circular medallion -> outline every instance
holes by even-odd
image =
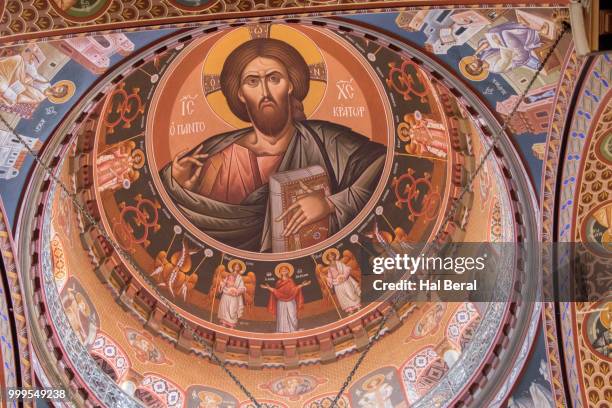
[[[612,200],[593,209],[587,216],[583,222],[582,229],[586,247],[598,255],[608,257],[612,257]]]
[[[601,358],[609,360],[612,355],[612,323],[612,302],[599,302],[594,305],[591,310],[586,316],[583,325],[583,335],[585,342],[592,351]]]
[[[462,130],[476,128],[449,91],[417,65],[394,50],[357,35],[305,24],[255,24],[197,34],[190,41],[171,44],[111,86],[100,103],[93,154],[93,192],[100,207],[102,224],[162,294],[181,308],[189,319],[201,325],[235,333],[276,333],[291,337],[359,318],[373,310],[372,293],[361,292],[374,258],[409,243],[426,243],[440,229],[451,192],[451,168],[463,151],[453,149],[450,133],[463,120]],[[455,132],[459,149],[472,134]]]
[[[595,152],[600,159],[609,165],[612,165],[612,129],[610,132],[603,136],[595,148]]]
[[[393,157],[394,130],[391,106],[384,92],[384,84],[368,62],[344,39],[326,30],[317,30],[307,26],[274,24],[246,26],[225,31],[189,44],[168,68],[153,96],[151,111],[147,118],[148,136],[146,140],[150,166],[158,169],[152,177],[168,209],[199,239],[231,255],[256,259],[281,260],[318,251],[353,230],[368,215],[385,188],[373,180],[389,179]],[[273,96],[271,108],[250,107],[243,102],[245,90],[253,89],[251,103],[260,103],[261,94],[258,88],[238,83],[250,59],[267,61],[278,61],[279,74],[287,76],[288,97]],[[288,130],[300,134],[281,151],[266,145],[260,133],[281,133],[273,126],[282,126],[289,111],[294,118],[301,119],[295,129]],[[317,213],[302,206],[291,208],[300,198],[313,192],[321,196],[314,205],[325,207],[334,205],[344,216]],[[193,206],[177,203],[176,194],[187,191],[205,197]],[[344,206],[345,196],[358,188],[364,187],[351,206]],[[338,153],[338,158],[330,157],[326,150],[334,148]],[[262,138],[249,148],[245,143],[256,138]],[[203,155],[212,155],[200,167]],[[203,212],[209,216],[204,218],[193,215]],[[358,147],[353,155],[346,150]],[[261,195],[276,198],[262,200]],[[295,215],[302,209],[308,214]],[[363,183],[355,184],[360,175]],[[220,145],[215,142],[225,135]],[[253,205],[243,205],[254,199]],[[227,77],[222,81],[224,68]]]
[[[196,12],[205,10],[217,3],[217,0],[168,0],[169,3],[183,11],[192,12]]]
[[[112,2],[111,0],[50,0],[50,3],[54,10],[61,16],[71,21],[80,22],[92,21],[103,15],[110,6]]]

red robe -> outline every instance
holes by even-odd
[[[270,296],[267,309],[272,315],[276,316],[277,301],[290,301],[295,299],[297,310],[301,309],[304,302],[302,293],[302,289],[300,286],[296,285],[293,279],[277,280],[275,288],[270,291]]]
[[[271,175],[275,173],[282,159],[283,155],[257,156],[247,148],[234,143],[210,157],[205,161],[202,173],[199,180],[199,186],[195,192],[218,201],[234,204],[239,204],[253,192],[264,184],[268,183]]]

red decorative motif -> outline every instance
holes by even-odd
[[[146,247],[151,243],[148,239],[149,231],[152,227],[155,233],[161,228],[158,222],[159,217],[158,210],[161,206],[158,202],[143,198],[139,193],[135,198],[137,203],[136,206],[129,206],[124,202],[120,203],[121,212],[118,221],[113,225],[113,230],[118,239],[120,245],[127,250],[134,250],[133,244],[142,244]],[[142,228],[142,232],[137,236],[131,223]]]
[[[431,175],[425,172],[424,177],[418,178],[414,178],[414,170],[410,167],[406,172],[399,177],[395,177],[392,182],[396,198],[396,206],[402,209],[405,203],[409,212],[409,220],[413,221],[417,217],[424,217],[428,220],[434,219],[437,215],[441,200],[441,197],[437,187],[433,187],[431,183]],[[419,200],[422,196],[420,208],[418,206]]]
[[[144,113],[144,107],[139,93],[140,89],[138,88],[133,88],[131,94],[128,94],[124,88],[126,84],[120,83],[109,96],[109,104],[104,117],[104,123],[109,129],[109,133],[114,133],[114,128],[123,122],[123,128],[130,128],[132,123],[140,114]]]
[[[413,94],[421,98],[421,102],[426,102],[426,96],[428,92],[428,88],[423,77],[421,71],[415,63],[409,60],[404,60],[398,69],[395,62],[389,64],[390,70],[386,82],[389,87],[403,96],[403,99],[407,101],[413,99],[409,94]]]

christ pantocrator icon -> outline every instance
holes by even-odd
[[[346,127],[326,121],[306,119],[302,102],[309,92],[310,80],[309,68],[301,54],[290,44],[274,38],[256,38],[243,43],[230,53],[224,63],[220,77],[221,90],[231,111],[241,120],[251,123],[251,127],[220,134],[207,139],[191,150],[179,153],[159,174],[169,194],[192,223],[213,238],[233,247],[249,251],[264,252],[271,250],[271,219],[269,207],[269,179],[276,173],[319,166],[324,169],[329,179],[331,195],[305,194],[282,214],[286,221],[284,234],[293,234],[309,224],[329,218],[329,237],[350,222],[367,203],[378,183],[384,166],[386,147],[370,140]]]

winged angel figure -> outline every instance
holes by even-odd
[[[188,239],[183,239],[181,250],[175,252],[169,257],[167,251],[160,251],[155,260],[155,268],[150,276],[157,281],[160,287],[167,287],[172,296],[176,296],[175,291],[186,301],[188,292],[195,287],[198,279],[195,268],[192,272],[192,256],[196,254],[200,250],[190,248]]]
[[[217,293],[221,295],[217,316],[220,323],[225,327],[234,328],[244,313],[245,307],[249,310],[253,308],[256,284],[256,275],[252,272],[246,272],[246,265],[242,260],[234,259],[228,263],[227,268],[222,264],[217,267],[213,279],[213,303]],[[214,308],[214,302],[212,308]]]
[[[317,264],[316,273],[319,284],[326,300],[333,303],[337,307],[333,297],[333,291],[335,294],[340,308],[346,313],[353,313],[361,308],[361,269],[353,253],[349,250],[344,250],[341,258],[339,251],[335,248],[330,248],[324,252],[322,258],[323,264]]]

